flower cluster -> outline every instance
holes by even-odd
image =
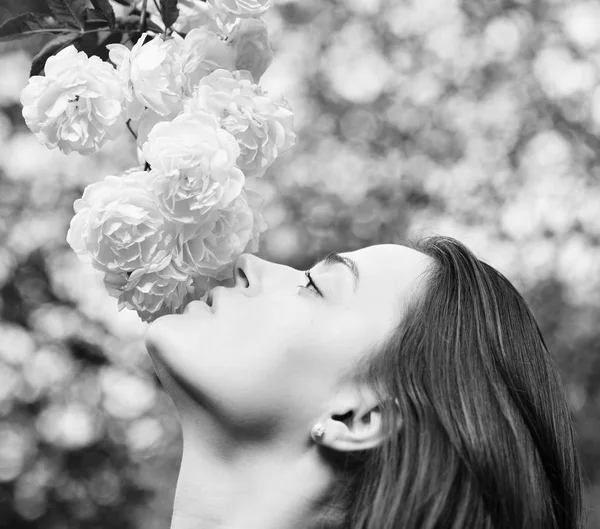
[[[29,127],[49,148],[57,147],[64,152],[94,153],[123,130],[125,120],[135,133],[141,166],[89,185],[74,205],[75,212],[66,239],[79,257],[103,273],[107,292],[118,299],[118,307],[136,310],[144,321],[151,321],[164,314],[181,313],[189,301],[203,297],[218,282],[231,277],[234,261],[241,253],[257,251],[261,233],[267,228],[261,214],[263,198],[252,189],[252,181],[261,177],[279,155],[294,145],[293,114],[285,101],[271,99],[257,83],[272,59],[266,24],[260,17],[270,6],[272,0],[179,0],[180,16],[170,36],[145,33],[130,48],[122,44],[108,44],[109,63],[68,46],[47,61],[44,76],[33,76],[22,92],[23,114]]]

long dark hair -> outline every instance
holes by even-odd
[[[582,529],[581,470],[568,402],[558,372],[535,319],[521,295],[503,275],[474,256],[463,244],[451,238],[435,236],[407,245],[431,257],[432,263],[425,275],[419,292],[410,302],[400,324],[368,363],[355,372],[356,379],[373,386],[382,404],[396,397],[400,408],[385,406],[383,423],[389,439],[365,458],[346,466],[348,479],[343,481],[346,504],[343,526],[349,529],[505,529]],[[398,414],[402,422],[397,429]]]

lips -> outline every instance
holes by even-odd
[[[213,309],[213,313],[216,308],[216,307],[215,303],[219,303],[217,297],[220,296],[219,292],[224,289],[226,288],[222,286],[217,286],[210,291],[207,297],[206,303]]]
[[[194,300],[189,303],[184,310],[184,313],[202,311],[200,312],[205,312],[212,313],[212,309],[206,302],[199,300]]]

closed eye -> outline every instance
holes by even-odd
[[[304,285],[298,285],[305,289],[309,290],[311,286],[315,289],[316,293],[318,293],[319,296],[323,297],[322,293],[318,287],[314,282],[311,276],[310,271],[305,271],[305,276],[307,277],[308,281],[307,285],[303,286]]]

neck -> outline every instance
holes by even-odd
[[[207,415],[199,422],[196,410],[196,419],[193,424],[183,421],[183,455],[176,491],[171,529],[310,529],[314,527],[323,527],[323,512],[335,478],[316,447],[307,435],[265,444],[241,443],[223,436],[217,424]]]

